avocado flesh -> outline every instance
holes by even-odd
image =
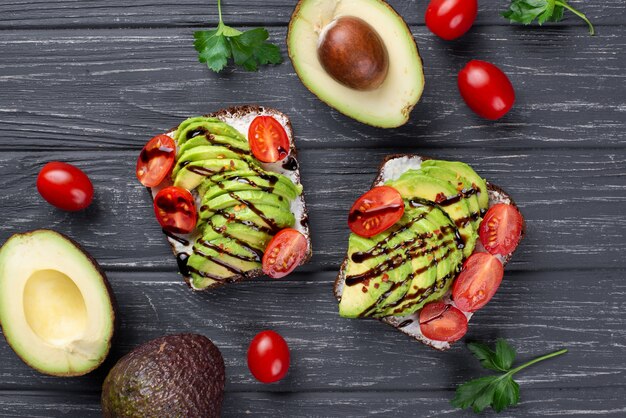
[[[431,227],[436,227],[438,241],[436,245],[431,248],[430,269],[430,274],[414,276],[407,292],[403,297],[379,309],[375,316],[379,317],[392,316],[406,316],[419,310],[428,302],[440,299],[450,287],[463,260],[463,253],[458,247],[459,243],[454,223],[448,216],[441,224],[433,223]]]
[[[253,157],[246,138],[232,127],[214,118],[196,117],[183,122],[176,131],[178,146],[178,160],[172,176],[175,185],[194,191],[200,204],[197,228],[201,237],[196,241],[187,261],[192,287],[196,289],[202,289],[247,275],[251,271],[258,271],[261,267],[260,261],[267,244],[278,231],[295,224],[295,217],[291,210],[291,202],[301,194],[302,186],[294,184],[287,176],[265,170],[260,162]]]
[[[62,234],[49,230],[37,230],[27,233],[14,235],[0,248],[0,321],[5,338],[13,350],[26,364],[42,373],[58,376],[81,376],[97,368],[105,359],[109,351],[114,330],[115,317],[112,293],[106,278],[95,261],[74,242]]]
[[[481,219],[481,210],[477,195],[472,188],[472,184],[464,177],[451,170],[442,167],[434,166],[422,167],[418,170],[428,176],[448,182],[454,187],[455,187],[458,193],[462,193],[469,209],[471,218],[470,220],[475,231],[478,231]]]
[[[301,0],[296,7],[290,22],[287,42],[289,55],[295,70],[304,85],[322,101],[344,114],[361,122],[378,127],[389,128],[401,126],[408,121],[411,110],[419,100],[424,88],[424,79],[422,63],[416,44],[408,27],[402,18],[386,3],[380,0]],[[353,16],[369,23],[380,37],[388,53],[389,68],[386,78],[377,89],[365,91],[355,90],[338,82],[325,71],[318,57],[318,46],[326,28],[336,19],[342,16]]]
[[[200,185],[207,176],[211,176],[217,174],[222,174],[230,171],[243,170],[250,170],[253,163],[248,162],[238,159],[232,158],[230,159],[215,159],[195,161],[188,164],[178,171],[174,179],[174,185],[191,191]]]
[[[429,225],[426,220],[429,210],[426,206],[405,211],[402,218],[391,228],[371,238],[365,238],[354,234],[350,235],[347,263],[345,270],[346,279],[339,306],[340,316],[351,317],[371,316],[379,304],[386,300],[398,287],[405,285],[407,277],[427,263],[428,252],[422,250],[434,245]]]
[[[396,180],[388,182],[385,184],[396,189],[402,196],[405,200],[422,199],[433,202],[437,202],[442,197],[446,199],[454,198],[459,192],[449,183],[423,174],[418,170],[408,170]],[[465,257],[469,257],[474,250],[477,238],[477,232],[470,221],[472,217],[466,200],[462,198],[455,202],[441,207],[453,220],[458,229],[464,244],[463,253]]]
[[[478,175],[474,169],[465,163],[457,161],[433,160],[424,160],[421,165],[422,168],[435,167],[445,168],[454,172],[459,176],[466,179],[468,183],[477,189],[477,197],[480,208],[483,212],[487,210],[489,206],[489,196],[486,181]]]
[[[252,247],[242,241],[224,237],[220,237],[209,241],[202,239],[195,242],[192,255],[188,259],[187,266],[191,274],[191,279],[195,289],[202,289],[220,282],[227,281],[233,277],[243,275],[248,271],[261,268],[261,258],[259,253]]]
[[[209,145],[205,146],[201,146],[195,147],[183,153],[181,153],[171,174],[174,176],[185,166],[193,162],[219,159],[223,160],[226,159],[241,159],[245,160],[241,154],[242,151],[223,146],[215,145]]]
[[[224,394],[225,376],[224,360],[218,348],[206,337],[196,334],[180,334],[161,337],[138,346],[119,360],[106,376],[103,384],[101,397],[102,413],[104,418],[198,417],[220,418]]]
[[[436,281],[436,269],[431,268],[434,259],[440,252],[441,247],[447,247],[448,245],[456,243],[456,228],[450,219],[443,211],[436,207],[432,207],[431,210],[420,225],[421,228],[426,227],[422,233],[429,233],[435,235],[426,244],[416,249],[424,256],[413,258],[412,269],[412,274],[408,275],[403,281],[397,285],[395,290],[391,292],[381,301],[376,305],[376,313],[372,316],[387,316],[386,308],[390,305],[393,305],[405,297],[412,284],[415,272],[419,272],[425,269],[428,269],[422,274],[427,277],[422,281],[427,283]]]

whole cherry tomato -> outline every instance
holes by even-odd
[[[270,163],[282,160],[288,156],[290,149],[290,144],[288,136],[282,125],[274,118],[270,116],[257,116],[252,122],[248,131],[248,139],[252,153],[259,160],[263,162]]]
[[[154,137],[144,146],[138,158],[136,168],[136,176],[143,185],[147,187],[154,187],[160,184],[171,171],[175,161],[176,151],[176,145],[174,140],[167,135],[162,134]]]
[[[463,311],[468,312],[473,312],[483,307],[489,302],[496,292],[502,280],[504,272],[502,263],[494,256],[488,253],[481,252],[472,254],[464,263],[461,273],[455,280],[452,290],[452,297],[457,307]]]
[[[349,213],[348,222],[350,228],[355,234],[365,237],[371,237],[384,231],[396,223],[402,216],[404,212],[404,203],[401,195],[397,190],[389,186],[379,186],[370,190],[357,199],[351,208]]]
[[[37,188],[42,197],[50,204],[60,209],[67,211],[78,211],[84,209],[90,205],[92,201],[94,191],[92,183],[86,174],[78,168],[72,165],[61,162],[48,162],[41,170],[37,178]]]
[[[475,113],[484,118],[491,120],[497,120],[506,114],[513,106],[515,99],[515,91],[509,79],[504,72],[494,65],[484,61],[476,60],[472,60],[458,73],[458,87],[463,98],[466,103]]]
[[[523,218],[519,211],[512,205],[500,203],[493,206],[486,213],[479,227],[479,235],[481,243],[489,253],[494,254],[506,255],[512,253],[520,242],[523,228]]]
[[[285,377],[288,371],[290,363],[290,357],[289,348],[283,337],[274,331],[267,330],[261,332],[254,337],[250,344],[247,355],[248,366],[250,371],[257,380],[264,383],[270,383],[278,381]]]
[[[467,319],[464,313],[455,307],[440,301],[430,303],[424,306],[420,312],[419,317],[420,329],[423,335],[430,339],[438,341],[453,342],[458,340],[466,334],[467,330]]]
[[[431,0],[427,8],[425,15],[425,22],[430,31],[440,37],[446,40],[452,40],[458,38],[467,32],[471,27],[476,19],[478,6],[477,0]]]
[[[306,237],[298,231],[292,228],[285,228],[277,233],[268,244],[265,250],[262,262],[263,272],[270,277],[275,278],[280,278],[285,276],[292,272],[302,261],[306,256],[308,249],[308,243]]]
[[[194,199],[190,192],[183,188],[175,186],[171,186],[165,188],[158,192],[154,199],[154,208],[157,219],[162,228],[170,232],[184,234],[189,233],[194,230],[197,222],[197,212]]]

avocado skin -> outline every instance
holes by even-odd
[[[196,334],[180,334],[161,337],[143,344],[124,356],[110,371],[103,384],[101,403],[104,418],[177,417],[219,417],[223,401],[225,380],[225,365],[219,349],[206,337]]]

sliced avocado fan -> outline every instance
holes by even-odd
[[[215,118],[207,117],[193,117],[180,124],[175,136],[178,146],[177,160],[172,175],[174,185],[191,190],[199,204],[198,236],[187,262],[192,288],[201,289],[246,276],[252,271],[260,269],[262,257],[267,244],[279,230],[295,225],[295,218],[291,210],[292,201],[302,193],[302,187],[283,175],[265,170],[260,162],[251,153],[247,139],[233,127]]]
[[[486,183],[471,167],[463,163],[435,160],[423,161],[419,169],[406,170],[398,179],[384,183],[398,190],[405,202],[405,212],[402,218],[391,228],[371,238],[364,238],[352,233],[349,239],[348,256],[343,271],[345,277],[339,307],[340,315],[346,317],[368,317],[407,316],[419,310],[428,302],[440,299],[448,292],[465,259],[474,252],[481,218],[488,206],[488,193]]]

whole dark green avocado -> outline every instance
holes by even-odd
[[[205,336],[194,334],[180,334],[161,337],[143,344],[121,358],[111,370],[103,383],[101,403],[104,417],[134,418],[145,417],[220,417],[225,381],[225,368],[223,358],[218,348]]]

